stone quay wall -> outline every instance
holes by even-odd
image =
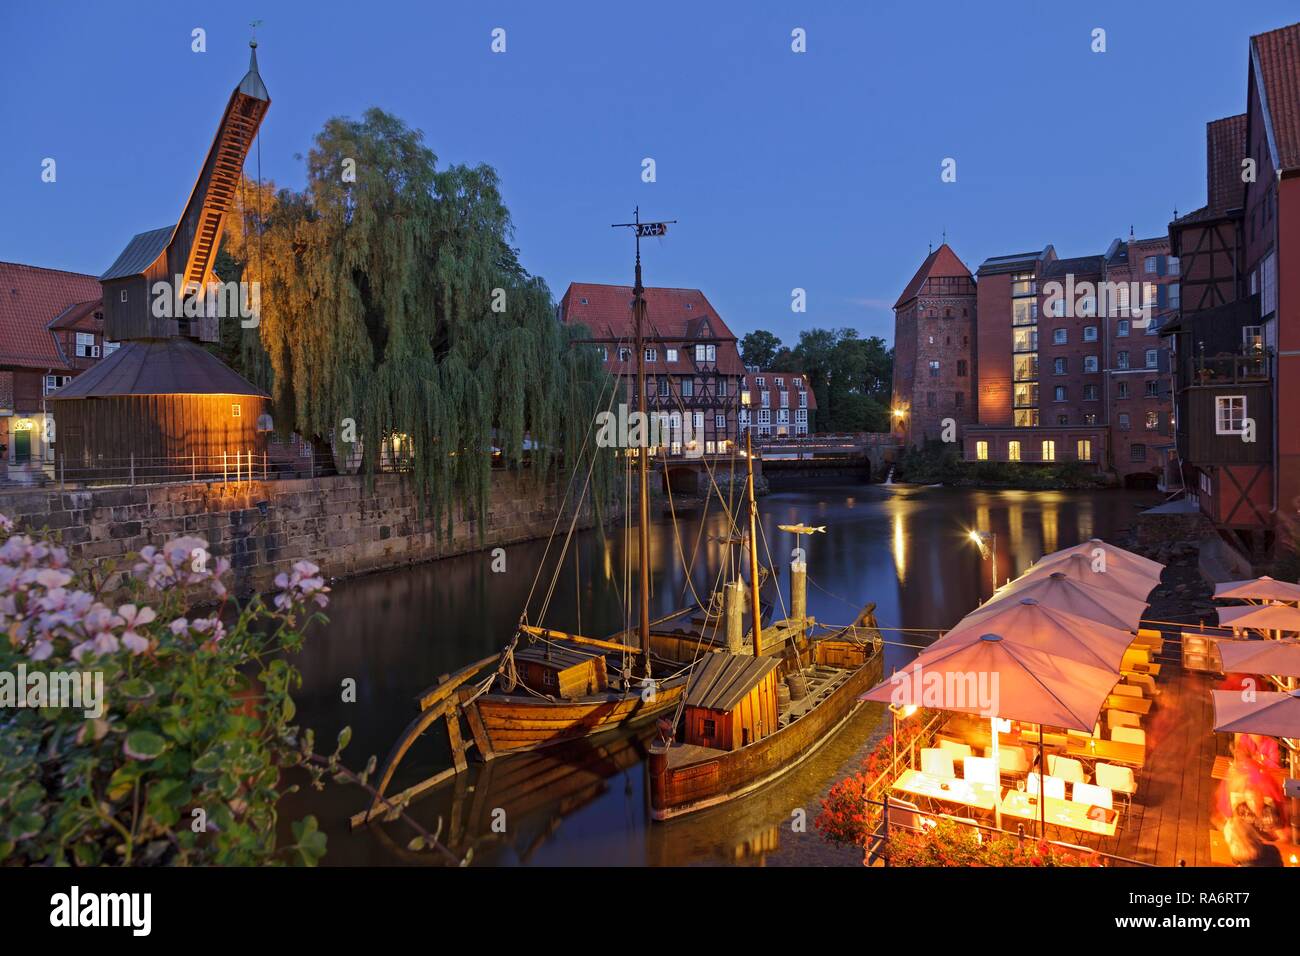
[[[299,560],[311,560],[330,578],[346,577],[546,537],[553,529],[564,488],[553,483],[538,493],[531,473],[494,470],[483,537],[471,503],[456,503],[452,534],[440,533],[430,505],[421,512],[411,482],[397,475],[376,475],[370,488],[359,475],[268,481],[163,484],[61,491],[50,488],[0,493],[0,513],[10,515],[24,531],[45,528],[58,532],[74,558],[107,562],[181,535],[205,537],[213,556],[231,560],[234,591],[243,594],[273,589],[273,578]],[[589,527],[594,519],[586,506],[577,526]]]

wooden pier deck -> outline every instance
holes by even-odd
[[[1210,691],[1218,678],[1182,669],[1175,644],[1173,655],[1162,655],[1163,669],[1157,685],[1161,692],[1151,716],[1143,721],[1147,736],[1147,762],[1139,777],[1139,789],[1130,811],[1123,816],[1119,833],[1100,848],[1115,855],[1160,866],[1191,866],[1232,865],[1212,825],[1213,806],[1219,782],[1211,777],[1216,755],[1230,752],[1230,738],[1213,732],[1213,708]]]

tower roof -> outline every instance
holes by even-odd
[[[945,241],[936,249],[928,255],[912,278],[893,307],[897,309],[916,296],[926,281],[931,278],[945,277],[972,278],[970,271]]]
[[[250,41],[250,68],[239,84],[236,91],[250,97],[269,102],[270,96],[259,74],[256,53],[257,41]]]

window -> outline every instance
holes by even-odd
[[[958,377],[964,377],[968,374],[967,369],[967,360],[963,359],[959,359],[957,362],[957,373]]]
[[[1116,366],[1118,369],[1125,370],[1130,367],[1130,353],[1126,350],[1120,350],[1116,356]]]
[[[778,409],[777,423],[789,423],[789,411],[785,408]]]
[[[1146,461],[1146,445],[1141,443],[1134,443],[1130,445],[1130,461]]]
[[[545,670],[542,674],[542,682],[545,687],[554,687],[558,686],[557,674],[551,670]]]
[[[1062,345],[1067,344],[1068,338],[1067,330],[1063,328],[1056,328],[1053,333],[1053,343],[1057,345]]]
[[[796,423],[807,424],[807,409],[796,409],[795,414],[795,419]]]
[[[1083,342],[1093,342],[1097,341],[1097,326],[1085,326],[1083,330]]]
[[[1150,410],[1145,413],[1145,428],[1148,430],[1158,430],[1160,423],[1159,411],[1154,410]]]
[[[1018,352],[1026,352],[1035,351],[1038,347],[1038,335],[1036,329],[1032,328],[1017,328],[1013,330],[1013,351]]]
[[[701,732],[703,737],[712,738],[716,736],[716,722],[714,719],[704,718],[702,721],[702,728]]]
[[[1067,400],[1067,388],[1064,386],[1056,386],[1054,390],[1054,401],[1059,402],[1063,402]]]
[[[1242,338],[1243,348],[1247,351],[1258,351],[1263,349],[1263,341],[1262,326],[1256,325],[1242,327]]]
[[[1167,304],[1169,309],[1175,310],[1180,308],[1180,283],[1173,283],[1167,286]]]
[[[104,340],[103,345],[103,356],[106,357],[112,354],[120,348],[120,343],[107,340]]]
[[[1083,397],[1084,401],[1098,401],[1098,386],[1095,384],[1086,384],[1083,388]]]
[[[1044,440],[1042,443],[1042,461],[1055,461],[1055,442],[1052,440]]]
[[[77,357],[91,357],[98,354],[98,350],[94,349],[95,341],[95,337],[93,333],[76,332],[75,335],[75,353]]]
[[[608,361],[608,350],[606,346],[601,346],[602,361]]]
[[[1032,299],[1013,300],[1013,325],[1019,326],[1036,324],[1038,317],[1037,301]]]
[[[1084,373],[1094,373],[1098,371],[1098,357],[1094,355],[1084,356]]]
[[[976,456],[977,460],[984,461],[988,460],[989,449],[989,445],[986,440],[976,441]]]
[[[1148,274],[1157,274],[1159,263],[1159,257],[1155,256],[1148,256],[1144,258],[1144,272]]]
[[[1117,385],[1117,398],[1122,399],[1127,399],[1129,396],[1129,384],[1125,381],[1120,381]]]
[[[801,389],[798,394],[799,398],[799,407],[806,409],[807,405],[807,392]]]
[[[1068,414],[1057,414],[1057,426],[1067,426],[1069,423],[1069,418]]]
[[[758,416],[758,424],[763,425],[770,424],[771,420],[771,414],[769,409],[760,409]]]
[[[1038,385],[1031,383],[1015,383],[1013,393],[1013,402],[1015,407],[1032,407],[1038,405]]]
[[[766,387],[766,382],[764,376],[757,376],[755,380],[756,384],[759,389],[762,389]]]
[[[68,375],[48,375],[44,377],[44,390],[46,394],[53,392],[67,384],[71,380],[72,376]]]
[[[658,394],[663,397],[668,397],[670,394],[670,380],[668,376],[663,376],[658,379]]]
[[[128,293],[126,289],[122,289],[120,292],[119,301],[122,302],[128,302]]]
[[[1117,415],[1117,422],[1119,430],[1124,431],[1128,431],[1130,428],[1130,414],[1122,412]]]
[[[749,411],[747,408],[743,408],[738,411],[738,424],[742,426],[748,425],[750,418]]]
[[[1239,435],[1245,433],[1246,407],[1246,396],[1242,395],[1235,396],[1216,396],[1215,401],[1215,412],[1216,434]]]
[[[666,362],[672,363],[678,361],[678,350],[674,348],[666,348]]]
[[[716,345],[710,344],[697,344],[695,347],[695,360],[700,363],[716,361]]]
[[[690,378],[683,378],[681,381],[681,393],[683,397],[694,397],[694,380]]]
[[[1039,414],[1037,409],[1031,408],[1026,409],[1015,409],[1014,414],[1013,423],[1015,427],[1037,427],[1039,423]]]
[[[1054,358],[1054,374],[1066,374],[1068,365],[1066,358],[1062,357]]]
[[[1174,256],[1170,256],[1166,258],[1167,274],[1172,275],[1180,275],[1180,262],[1179,257]]]
[[[765,389],[760,392],[760,405],[765,408],[770,406],[770,392]]]
[[[241,417],[241,406],[237,403],[233,403],[231,406],[231,418],[237,418]]]
[[[1144,396],[1150,398],[1158,397],[1158,382],[1155,380],[1147,380],[1144,384]]]
[[[774,379],[775,388],[778,390],[783,390],[785,387],[784,378],[778,377]]]
[[[1077,458],[1081,461],[1092,461],[1092,450],[1091,441],[1087,439],[1082,439],[1077,441]]]
[[[630,349],[625,347],[620,347],[618,351],[620,362],[627,362],[630,358]]]
[[[1021,442],[1017,440],[1012,440],[1008,442],[1008,461],[1021,461]]]
[[[1144,359],[1145,367],[1149,369],[1153,369],[1158,367],[1158,350],[1154,349],[1146,349],[1144,355]]]
[[[1037,291],[1034,273],[1021,273],[1012,275],[1012,284],[1011,295],[1018,296],[1035,295]]]
[[[1090,426],[1096,426],[1098,417],[1096,413],[1085,413],[1083,417],[1083,424]]]
[[[644,350],[645,356],[645,361],[649,363],[656,362],[657,360],[657,348],[647,348]]]
[[[1126,337],[1130,335],[1131,324],[1129,319],[1120,319],[1117,324],[1117,336],[1122,337]]]
[[[1260,317],[1265,317],[1276,311],[1277,307],[1276,258],[1274,253],[1270,252],[1263,260],[1260,270]]]
[[[940,377],[940,362],[936,360],[931,360],[928,364],[930,378],[936,378]]]
[[[782,390],[779,394],[779,404],[781,408],[789,408],[789,391]]]

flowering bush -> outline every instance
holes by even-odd
[[[72,566],[65,550],[49,537],[17,533],[11,520],[0,514],[0,863],[85,865],[315,863],[324,854],[326,839],[312,816],[292,824],[293,844],[276,845],[277,808],[284,771],[303,766],[318,787],[325,772],[341,775],[337,749],[328,759],[313,754],[312,735],[295,727],[292,692],[301,678],[284,656],[301,648],[305,628],[327,603],[328,590],[314,565],[302,561],[275,581],[280,589],[269,606],[258,596],[241,605],[231,597],[221,579],[230,564],[210,557],[204,539],[182,536],[158,548],[147,546],[129,566],[105,568],[106,574]],[[208,592],[216,607],[204,616],[186,614],[196,592]],[[339,751],[351,734],[340,734]]]
[[[897,830],[891,832],[886,854],[891,866],[936,867],[1005,866],[1014,867],[1082,866],[1097,865],[1094,857],[1062,848],[1033,838],[1020,839],[1012,836],[983,834],[982,841],[974,827],[940,819],[936,826],[924,832]]]

